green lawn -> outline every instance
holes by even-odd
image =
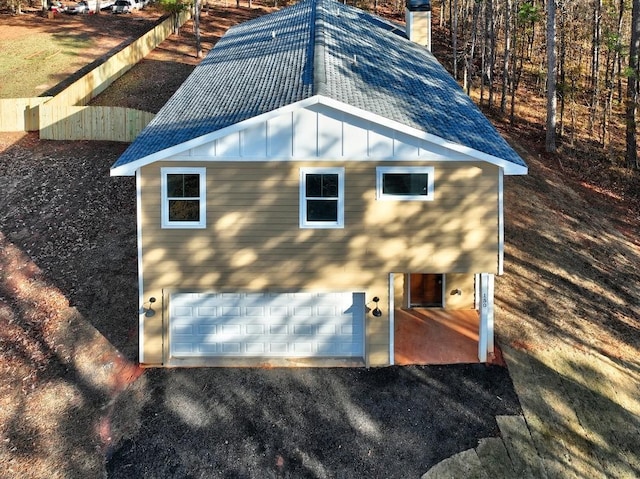
[[[0,39],[0,98],[17,98],[38,96],[48,89],[54,86],[87,62],[82,53],[91,47],[94,42],[88,35],[66,35],[37,32],[8,40]]]

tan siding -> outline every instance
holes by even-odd
[[[383,345],[371,344],[369,346],[368,359],[368,364],[374,367],[381,366],[385,366],[389,364],[389,352],[388,347]]]
[[[203,230],[160,230],[160,175],[158,165],[144,168],[143,199],[143,244],[146,251],[162,251],[161,257],[187,265],[197,273],[203,270],[230,271],[239,268],[232,260],[239,246],[252,250],[256,257],[246,268],[263,268],[272,264],[277,270],[281,259],[306,261],[314,271],[329,258],[341,263],[387,271],[495,271],[497,259],[497,174],[495,167],[457,166],[453,164],[436,164],[436,199],[431,202],[375,201],[375,165],[364,163],[346,167],[346,228],[326,230],[302,229],[298,228],[298,168],[309,163],[257,163],[235,164],[208,164],[208,228]],[[207,256],[207,262],[188,260],[202,248],[214,248],[214,253]],[[161,260],[145,264],[145,271],[165,271]],[[280,284],[282,280],[275,275],[273,284]],[[234,171],[236,167],[243,171],[242,176]]]
[[[474,309],[475,289],[475,279],[473,274],[447,274],[445,280],[446,289],[445,292],[445,303],[446,309]],[[461,294],[451,294],[454,290],[459,290]]]
[[[298,224],[299,168],[305,166],[345,166],[335,162],[196,163],[192,166],[207,166],[207,229],[160,229],[160,167],[186,165],[182,162],[156,164],[143,167],[141,174],[144,290],[173,289],[272,291],[325,290],[365,291],[368,302],[374,295],[381,298],[381,306],[386,303],[388,273],[417,272],[496,272],[498,259],[497,208],[498,171],[495,166],[465,163],[424,163],[435,167],[435,200],[426,202],[375,201],[375,167],[392,164],[388,162],[349,163],[345,167],[346,190],[345,229],[300,229]],[[388,359],[388,312],[385,306],[383,318],[369,318],[367,325],[367,359],[372,364],[384,364]]]
[[[151,289],[145,288],[144,295],[145,307],[149,306],[149,298],[154,297],[157,301],[151,306],[155,312],[154,316],[148,317],[143,314],[140,317],[143,329],[143,365],[160,365],[164,362],[163,339],[163,333],[166,323],[163,319],[164,315],[163,306],[163,297],[161,289]]]

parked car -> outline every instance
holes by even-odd
[[[60,13],[64,12],[67,8],[59,1],[55,1],[55,0],[51,2],[49,6],[49,10],[55,13]]]
[[[115,2],[114,0],[101,0],[100,3],[100,9],[103,10],[108,10],[110,11]],[[97,5],[97,0],[95,1],[96,5]]]
[[[86,1],[83,0],[79,2],[71,5],[66,8],[65,12],[69,14],[86,14],[91,12],[89,5]]]
[[[112,13],[116,14],[121,13],[131,13],[134,8],[134,6],[131,0],[116,0],[116,1],[112,7]]]

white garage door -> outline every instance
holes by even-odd
[[[184,293],[172,294],[170,298],[170,352],[172,357],[318,357],[362,357],[364,353],[364,293]]]

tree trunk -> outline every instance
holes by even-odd
[[[611,106],[613,94],[613,71],[615,67],[615,59],[613,58],[614,52],[610,49],[608,49],[605,59],[605,77],[604,81],[605,89],[604,91],[606,95],[604,99],[600,129],[600,137],[603,148],[607,146],[607,137],[609,118],[611,111]]]
[[[625,8],[625,0],[620,0],[618,14],[618,28],[617,32],[618,38],[617,37],[616,59],[615,58],[616,65],[616,71],[617,75],[615,75],[617,79],[617,92],[618,104],[622,103],[623,99],[622,88],[622,57],[621,53],[622,47],[623,24]]]
[[[453,60],[453,76],[456,80],[458,79],[457,58],[457,48],[458,26],[458,0],[453,0],[453,6],[452,29],[452,38]]]
[[[559,18],[560,43],[559,48],[558,70],[560,89],[560,103],[559,132],[561,139],[564,135],[565,131],[564,112],[565,114],[566,97],[568,90],[566,83],[566,50],[567,46],[566,37],[566,15],[562,8],[560,11]]]
[[[201,36],[200,25],[201,1],[202,0],[195,0],[194,8],[195,6],[193,21],[194,19],[194,30],[196,45],[196,57],[201,59],[202,55]]]
[[[482,2],[482,11],[484,26],[482,33],[482,44],[481,57],[480,76],[481,80],[480,85],[480,105],[482,105],[484,101],[485,85],[486,54],[487,52],[488,24],[488,18],[486,8],[486,2]]]
[[[489,87],[488,98],[489,108],[493,108],[494,94],[494,73],[496,58],[496,37],[495,33],[494,8],[493,0],[487,0],[487,14],[489,18],[489,63],[487,71],[489,83]]]
[[[467,67],[467,79],[466,90],[468,95],[470,92],[470,86],[472,82],[473,74],[473,68],[475,52],[477,37],[477,26],[479,15],[480,9],[480,5],[478,2],[474,2],[473,9],[473,15],[471,37],[471,44],[469,56],[466,67]]]
[[[547,0],[547,32],[546,36],[547,62],[547,109],[545,150],[552,153],[557,151],[556,140],[556,110],[557,106],[556,89],[557,66],[556,49],[556,5],[555,0]],[[640,0],[633,0],[639,2]]]
[[[601,37],[601,30],[602,0],[594,0],[593,32],[592,43],[592,59],[591,72],[592,94],[589,121],[589,131],[593,134],[595,123],[598,113],[600,98],[600,59]]]
[[[638,169],[636,118],[637,109],[639,68],[638,63],[638,56],[640,52],[640,0],[633,0],[632,6],[631,37],[629,51],[629,74],[627,86],[626,109],[626,166],[631,169]]]
[[[502,114],[506,114],[507,96],[507,92],[509,80],[509,74],[511,50],[511,36],[510,32],[511,14],[511,7],[512,5],[511,0],[506,0],[505,3],[504,22],[505,28],[505,42],[503,60],[502,86],[500,110]]]
[[[510,79],[509,78],[510,92],[510,124],[515,125],[515,103],[516,93],[518,88],[520,75],[523,65],[524,49],[524,43],[518,43],[518,38],[519,20],[517,12],[518,10],[518,3],[516,0],[512,25],[512,46],[511,44],[512,56],[511,63],[512,63]],[[517,52],[519,48],[521,51]]]

